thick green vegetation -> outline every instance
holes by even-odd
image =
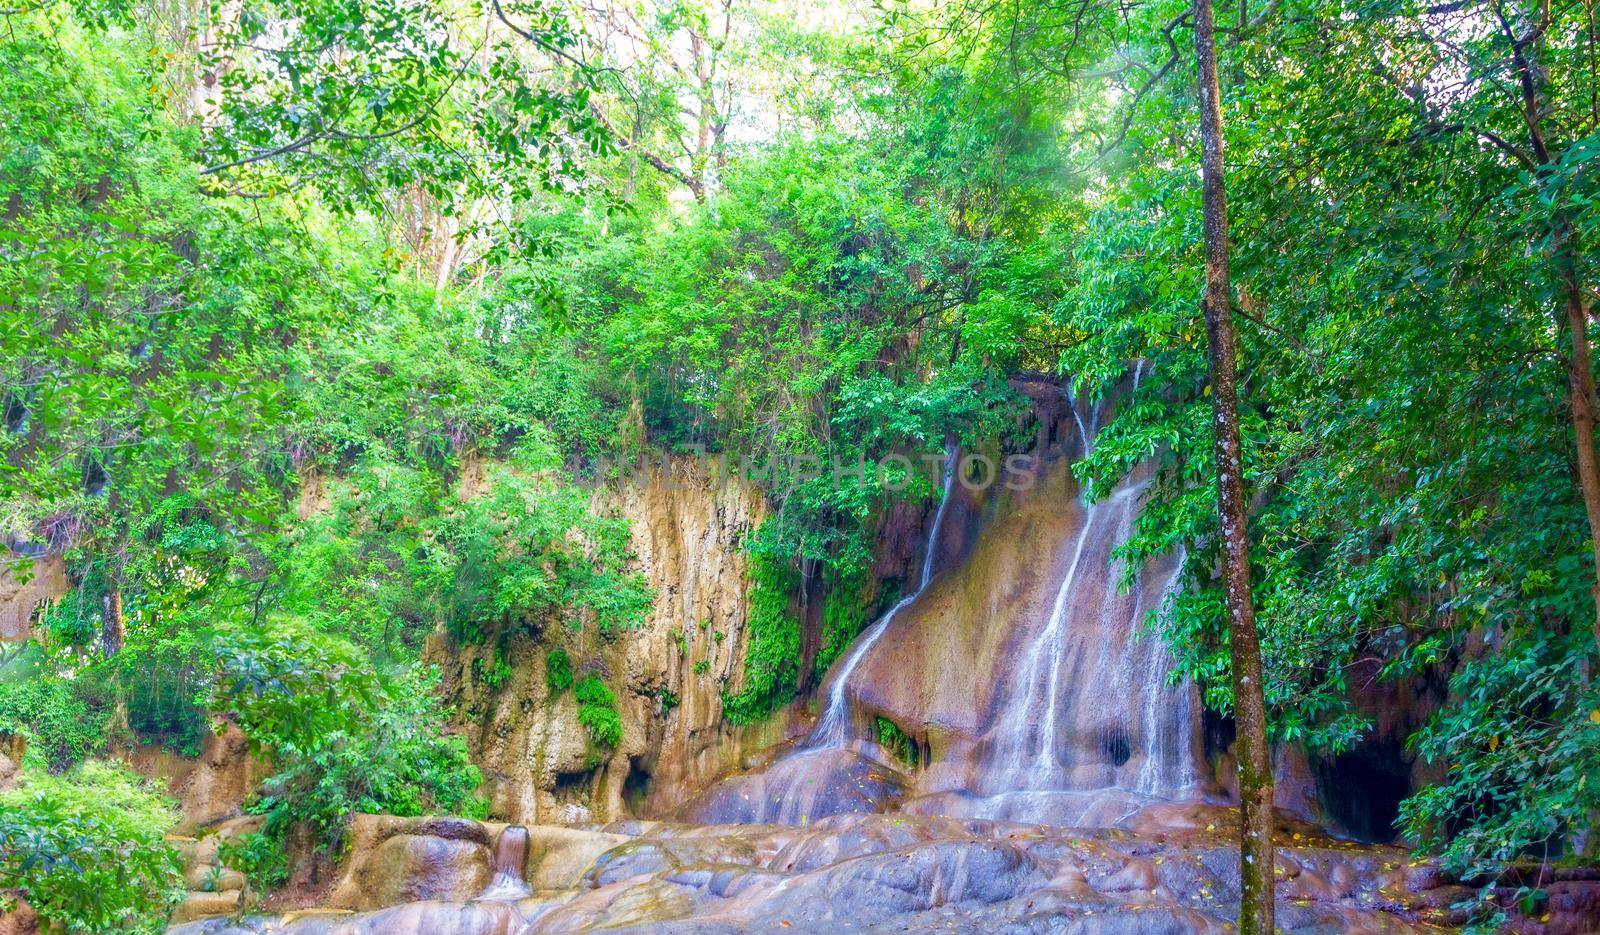
[[[647,42],[614,62],[584,4],[265,0],[188,13],[142,1],[41,3],[5,13],[0,51],[0,519],[13,580],[61,559],[71,589],[34,619],[33,643],[0,653],[0,733],[24,735],[30,751],[0,828],[22,855],[74,849],[75,790],[116,786],[98,843],[72,857],[90,888],[6,857],[0,888],[80,931],[160,916],[174,884],[148,800],[93,758],[148,742],[193,756],[219,727],[239,728],[272,770],[250,805],[269,820],[234,856],[265,886],[284,879],[288,828],[304,823],[333,848],[354,811],[479,813],[478,779],[427,654],[476,645],[482,685],[505,684],[513,640],[535,640],[554,695],[571,689],[597,754],[622,742],[617,692],[578,649],[642,623],[654,597],[630,565],[628,529],[592,493],[643,459],[705,451],[754,476],[772,507],[749,541],[749,645],[722,691],[725,717],[753,722],[804,692],[907,581],[874,580],[876,532],[892,500],[927,504],[938,479],[923,463],[949,440],[1006,451],[1026,409],[1009,376],[1059,373],[1077,396],[1138,382],[1077,470],[1097,495],[1143,462],[1158,468],[1126,557],[1183,554],[1183,588],[1151,618],[1216,712],[1233,712],[1203,320],[1197,101],[1187,2],[886,5],[807,34],[762,5],[618,4]],[[1600,57],[1593,4],[1313,0],[1217,10],[1250,553],[1271,736],[1328,754],[1349,750],[1374,728],[1355,675],[1446,685],[1409,745],[1442,776],[1402,805],[1400,829],[1421,848],[1478,873],[1600,841],[1600,748],[1595,543],[1600,514],[1589,347],[1600,247]],[[821,619],[813,665],[805,665],[807,619]],[[690,46],[716,59],[715,69],[676,60]]]
[[[33,773],[21,787],[0,795],[0,914],[8,913],[23,899],[45,923],[66,931],[96,933],[161,932],[167,912],[183,895],[181,867],[176,850],[162,839],[177,819],[172,803],[147,781],[122,766],[89,760],[63,774]]]

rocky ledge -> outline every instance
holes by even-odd
[[[433,847],[425,825],[375,821],[367,845],[350,856],[335,908],[190,922],[173,930],[184,935],[283,933],[302,935],[400,935],[444,932],[477,935],[614,930],[689,932],[912,930],[966,932],[1218,933],[1228,931],[1237,912],[1238,880],[1230,810],[1189,805],[1172,815],[1145,814],[1121,828],[1086,830],[920,815],[838,815],[805,827],[770,825],[685,825],[625,822],[594,830],[532,828],[525,873],[532,894],[513,899],[472,898],[465,893],[488,879],[492,827],[448,838],[474,847]],[[1427,932],[1448,930],[1466,921],[1452,906],[1471,893],[1400,849],[1363,845],[1285,827],[1279,854],[1279,926],[1287,932]],[[1544,913],[1518,932],[1586,932],[1595,893],[1553,893]],[[353,893],[434,896],[377,908],[372,895],[351,899]],[[424,878],[437,868],[456,883],[446,887]],[[447,851],[452,859],[432,862],[425,855]]]

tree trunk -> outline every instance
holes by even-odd
[[[1565,363],[1568,379],[1568,400],[1574,430],[1578,487],[1585,505],[1595,577],[1591,592],[1596,611],[1592,624],[1596,645],[1600,648],[1600,460],[1595,441],[1596,417],[1600,416],[1588,333],[1588,309],[1581,281],[1572,221],[1560,206],[1552,217],[1551,244],[1561,310],[1556,313],[1558,329],[1564,324],[1572,347]],[[1540,66],[1550,19],[1549,0],[1538,0],[1537,18],[1523,25],[1518,35],[1499,2],[1493,7],[1508,47],[1520,88],[1529,149],[1527,160],[1542,171],[1560,161],[1543,125],[1548,71]]]
[[[125,626],[123,614],[123,602],[119,587],[109,585],[103,597],[102,642],[107,655],[115,655],[121,651],[125,640]]]
[[[1570,242],[1570,226],[1562,219],[1558,224],[1558,239],[1563,243],[1560,261],[1565,310],[1565,323],[1571,346],[1566,362],[1570,407],[1576,445],[1576,463],[1579,485],[1586,510],[1595,578],[1592,594],[1595,604],[1595,615],[1592,624],[1596,645],[1600,648],[1600,459],[1597,455],[1595,437],[1597,410],[1596,384],[1592,369],[1591,348],[1587,332],[1589,315]]]
[[[1260,647],[1255,622],[1249,570],[1249,549],[1237,397],[1237,341],[1232,315],[1221,107],[1211,0],[1195,0],[1194,16],[1201,113],[1203,216],[1206,280],[1203,310],[1207,328],[1221,532],[1223,582],[1226,592],[1237,733],[1236,746],[1241,807],[1240,842],[1241,901],[1238,931],[1243,935],[1271,935],[1274,927],[1272,816],[1273,780],[1267,744]]]

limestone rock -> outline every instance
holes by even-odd
[[[349,843],[341,874],[326,904],[335,909],[370,910],[423,900],[467,900],[483,890],[491,880],[489,831],[480,823],[463,819],[441,818],[403,818],[363,815],[356,817],[347,833]]]
[[[173,924],[231,914],[239,908],[241,893],[237,888],[222,892],[189,892],[184,902],[178,905],[171,919]]]
[[[59,555],[39,554],[31,562],[21,563],[19,557],[6,548],[4,570],[0,572],[0,642],[24,641],[31,637],[33,615],[39,605],[51,602],[65,595],[69,589],[65,564]]]
[[[628,520],[635,567],[657,599],[641,628],[601,635],[591,626],[575,631],[556,621],[516,633],[499,645],[487,647],[447,645],[440,637],[430,642],[429,657],[444,669],[476,761],[484,771],[492,815],[519,824],[581,824],[665,813],[736,762],[745,750],[783,739],[783,719],[745,731],[722,720],[722,692],[737,690],[742,679],[748,610],[744,542],[766,516],[767,506],[754,485],[697,461],[682,458],[655,465],[594,494],[595,509]],[[567,653],[579,678],[593,672],[617,693],[624,738],[617,750],[598,748],[580,723],[572,691],[552,692],[548,682],[548,653],[558,647]],[[499,659],[510,673],[491,687],[475,673]]]
[[[624,835],[551,826],[533,826],[529,829],[530,841],[528,882],[535,890],[560,889],[575,886],[600,855],[630,841],[631,837]]]

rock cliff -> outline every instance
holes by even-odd
[[[492,816],[508,822],[574,824],[656,812],[675,803],[736,762],[742,750],[768,745],[784,732],[784,716],[749,730],[730,725],[723,717],[722,694],[740,689],[748,640],[745,539],[767,515],[767,505],[755,486],[699,460],[681,458],[646,467],[628,478],[595,490],[594,506],[629,521],[634,560],[656,600],[642,627],[628,631],[573,630],[556,621],[516,633],[505,646],[450,646],[440,637],[430,648],[430,658],[439,663],[453,692],[462,728],[485,775]],[[552,648],[566,654],[576,679],[595,674],[616,693],[623,740],[612,750],[597,744],[580,722],[573,692],[551,690],[549,671]],[[480,674],[490,665],[500,665],[500,678],[486,681]]]

